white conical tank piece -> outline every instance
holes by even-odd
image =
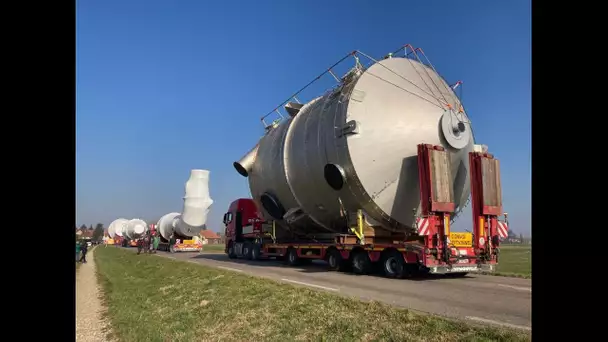
[[[132,239],[136,239],[143,235],[146,231],[147,230],[147,226],[146,222],[140,219],[131,219],[126,225],[126,229],[124,233],[127,238]]]
[[[200,230],[204,229],[208,214],[213,201],[210,196],[209,189],[209,179],[210,171],[206,170],[191,170],[190,177],[185,185],[184,207],[181,214],[176,212],[170,213],[163,216],[157,223],[157,228],[163,238],[168,239],[174,232],[179,235],[185,237],[192,237],[198,235]]]
[[[108,229],[108,233],[111,238],[113,238],[116,236],[122,236],[123,229],[123,225],[125,225],[128,221],[128,220],[121,218],[115,220],[110,224]]]

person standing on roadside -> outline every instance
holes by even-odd
[[[169,251],[172,252],[173,252],[173,249],[176,243],[177,242],[175,237],[172,233],[169,239]]]
[[[87,242],[83,240],[81,244],[81,255],[80,262],[87,264],[85,263],[87,263],[86,259],[86,255],[88,250],[88,246]]]
[[[148,253],[151,254],[152,254],[153,248],[153,232],[150,231],[148,235]]]
[[[80,261],[79,260],[81,247],[80,245],[80,242],[76,241],[76,262]]]
[[[158,233],[155,233],[154,236],[153,240],[154,252],[152,253],[156,253],[157,249],[158,251],[159,241],[160,243],[160,238]]]

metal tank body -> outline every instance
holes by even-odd
[[[148,229],[146,222],[140,219],[133,219],[128,221],[124,227],[125,227],[125,229],[123,233],[126,237],[133,240],[138,238],[142,236]]]
[[[127,225],[128,220],[121,218],[114,220],[110,225],[108,229],[108,233],[110,237],[110,238],[114,238],[116,236],[122,237],[123,231],[123,226]]]
[[[414,226],[420,203],[417,161],[417,145],[423,143],[444,146],[450,153],[452,185],[457,210],[462,210],[470,193],[468,166],[468,153],[473,150],[474,141],[469,120],[452,88],[433,69],[413,59],[393,57],[377,62],[366,69],[355,68],[337,89],[303,105],[294,116],[271,129],[247,155],[233,165],[241,175],[248,177],[251,194],[266,219],[274,219],[284,227],[305,233],[345,232],[340,208],[351,210],[363,209],[370,224],[391,231],[408,231]]]

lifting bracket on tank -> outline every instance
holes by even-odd
[[[275,220],[272,220],[272,231],[270,236],[273,241],[273,243],[276,243],[276,225]]]
[[[351,226],[350,229],[357,237],[359,240],[359,244],[364,245],[365,245],[364,228],[364,219],[363,212],[360,208],[357,211],[357,222],[356,226]]]

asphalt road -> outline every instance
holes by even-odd
[[[389,279],[377,275],[361,276],[352,274],[326,271],[324,262],[311,265],[298,267],[289,267],[276,260],[252,261],[237,259],[232,261],[225,254],[208,252],[198,253],[174,253],[158,252],[159,256],[210,266],[260,277],[268,278],[297,286],[304,286],[348,296],[352,296],[365,300],[374,300],[419,311],[486,324],[501,325],[507,327],[531,330],[531,280],[496,276],[472,275],[462,278],[435,277],[421,280]]]

